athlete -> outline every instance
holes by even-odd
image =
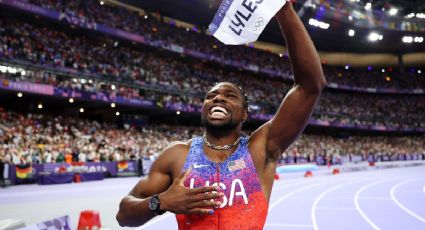
[[[206,95],[203,105],[201,116],[205,131],[204,135],[185,142],[174,143],[167,147],[153,164],[148,175],[139,181],[129,194],[122,199],[117,216],[120,226],[141,226],[154,217],[168,211],[176,214],[179,229],[262,229],[266,219],[271,191],[278,159],[287,148],[303,131],[326,83],[317,52],[304,26],[289,1],[276,15],[288,47],[294,75],[294,85],[283,100],[274,118],[263,125],[248,137],[241,137],[241,126],[248,117],[246,99],[243,91],[232,83],[224,82],[215,85]]]

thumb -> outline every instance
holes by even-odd
[[[183,184],[187,177],[190,173],[192,168],[191,167],[189,168],[185,171],[182,173],[181,174],[178,179],[178,183],[182,185],[183,185]]]

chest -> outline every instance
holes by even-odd
[[[184,182],[185,187],[196,188],[206,186],[219,186],[224,196],[221,202],[221,208],[228,206],[230,207],[236,204],[243,205],[247,205],[251,202],[255,202],[252,199],[254,194],[263,194],[261,184],[256,174],[256,170],[250,157],[244,156],[234,156],[225,161],[226,162],[218,163],[212,162],[202,157],[188,157],[184,165],[184,170],[191,168],[191,172]]]

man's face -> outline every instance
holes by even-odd
[[[216,128],[225,130],[229,131],[237,127],[241,122],[247,118],[247,113],[243,106],[243,96],[238,88],[234,85],[230,83],[219,83],[210,90],[206,95],[203,105],[202,112],[201,116],[203,125],[207,128]]]

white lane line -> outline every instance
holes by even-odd
[[[382,180],[377,182],[371,183],[364,186],[357,191],[354,197],[354,200],[355,206],[358,211],[362,217],[372,228],[376,230],[380,230],[380,228],[374,224],[364,212],[361,208],[359,202],[359,196],[362,192],[371,187],[389,181],[396,179],[397,178],[392,178],[390,179]]]
[[[317,206],[321,199],[329,193],[342,187],[357,183],[369,180],[371,180],[370,177],[369,179],[365,179],[353,181],[337,185],[330,188],[320,194],[315,200],[312,206],[311,211],[311,216],[313,227],[316,230],[318,230],[317,220],[316,213]]]
[[[399,202],[395,196],[395,190],[399,187],[410,182],[414,181],[421,180],[425,179],[425,178],[414,178],[416,179],[412,179],[404,181],[403,181],[393,186],[390,191],[390,195],[392,200],[404,211],[410,215],[414,217],[420,221],[424,223],[425,223],[425,219],[412,211],[412,210],[409,209],[400,202]]]
[[[337,180],[335,181],[330,181],[322,183],[318,183],[301,188],[293,191],[281,197],[272,203],[269,207],[268,213],[270,214],[270,213],[274,207],[275,207],[280,203],[289,197],[299,192],[323,185],[338,182],[342,180]]]
[[[362,200],[391,200],[391,198],[389,197],[360,197],[357,199]]]
[[[312,225],[298,224],[293,224],[277,223],[266,223],[265,226],[271,226],[282,227],[299,228],[312,228]]]
[[[333,207],[316,207],[316,210],[331,210],[346,211],[355,211],[358,209],[353,208],[349,208]]]
[[[145,229],[151,225],[152,225],[169,217],[173,216],[175,215],[171,213],[167,213],[162,216],[158,217],[157,217],[153,219],[144,225],[138,228],[136,228],[136,230],[140,230]]]
[[[423,191],[425,194],[425,186],[424,184]]]

